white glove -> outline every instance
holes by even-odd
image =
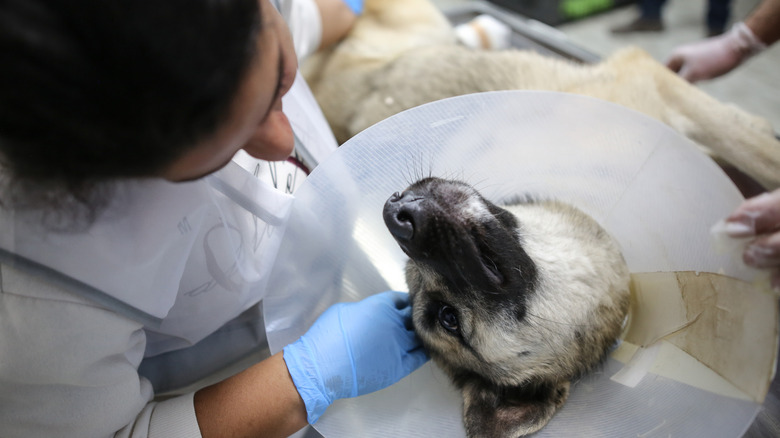
[[[679,47],[674,50],[666,63],[667,67],[676,72],[685,79],[691,82],[718,77],[730,71],[752,56],[766,49],[766,45],[755,36],[748,26],[740,22],[734,25],[729,32],[722,35]]]

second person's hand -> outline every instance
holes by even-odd
[[[737,23],[725,34],[678,47],[672,53],[666,63],[667,67],[688,81],[693,82],[718,77],[734,69],[750,57],[767,48],[752,32],[744,23]]]

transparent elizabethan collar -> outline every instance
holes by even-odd
[[[325,308],[338,301],[354,301],[387,289],[406,290],[402,269],[407,259],[385,227],[381,210],[386,199],[419,177],[430,175],[460,179],[470,183],[494,202],[526,193],[568,201],[591,215],[618,240],[632,273],[691,273],[669,279],[636,277],[641,285],[668,281],[677,312],[673,324],[696,327],[674,280],[695,282],[699,273],[721,273],[726,280],[751,282],[758,273],[745,267],[738,257],[712,250],[711,226],[734,210],[744,199],[723,172],[688,140],[656,120],[616,105],[584,96],[548,92],[506,91],[463,96],[431,103],[400,113],[358,134],[319,166],[297,192],[289,223],[269,285],[264,310],[269,343],[273,353],[299,337]],[[644,347],[623,342],[602,368],[575,383],[570,399],[548,425],[534,436],[740,436],[759,410],[759,404],[683,350],[691,345],[663,340]],[[418,436],[463,436],[460,395],[436,366],[430,363],[393,386],[363,397],[336,401],[315,426],[325,437]],[[744,311],[769,309],[761,316],[771,324],[753,328],[762,331],[761,348],[774,353],[776,337],[776,305],[738,300]],[[667,336],[671,327],[649,324],[654,336]],[[752,329],[740,331],[752,343]],[[714,316],[727,318],[729,307]],[[731,331],[722,330],[716,335],[728,338]],[[644,300],[654,305],[654,294]]]

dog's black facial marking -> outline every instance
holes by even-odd
[[[515,317],[517,321],[521,321],[525,319],[526,318],[527,308],[524,301],[521,301],[518,305],[515,310]]]
[[[499,286],[505,284],[506,278],[502,271],[506,269],[506,265],[500,261],[488,242],[494,235],[499,233],[493,233],[483,228],[472,227],[471,234],[479,255],[479,265],[475,268],[483,270],[491,282]]]
[[[385,203],[383,217],[388,229],[406,254],[416,261],[430,266],[448,280],[455,290],[467,290],[476,288],[487,294],[500,294],[506,292],[531,291],[536,280],[536,266],[523,249],[517,233],[519,225],[512,214],[486,200],[466,184],[434,178],[426,178],[412,185],[402,193],[394,193]]]
[[[461,230],[459,226],[453,226],[452,219],[458,216],[456,209],[466,196],[465,191],[451,190],[439,190],[445,186],[442,180],[427,178],[409,187],[402,193],[395,193],[386,201],[383,211],[383,218],[388,229],[407,255],[416,260],[429,262],[462,253]]]

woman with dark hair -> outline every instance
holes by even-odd
[[[264,262],[275,255],[290,198],[260,182],[251,172],[264,160],[284,160],[293,152],[295,136],[281,102],[306,88],[296,81],[297,59],[286,24],[269,0],[115,0],[7,0],[0,3],[0,170],[2,177],[0,225],[0,436],[33,436],[286,436],[317,419],[332,401],[378,390],[404,377],[427,360],[408,324],[409,308],[405,293],[382,293],[357,303],[333,305],[301,338],[278,353],[208,387],[159,400],[154,395],[189,384],[258,349],[258,306],[265,283]],[[310,51],[344,34],[360,7],[359,1],[301,0],[320,10],[304,14],[284,1],[280,8],[287,15],[319,19],[308,45]]]

